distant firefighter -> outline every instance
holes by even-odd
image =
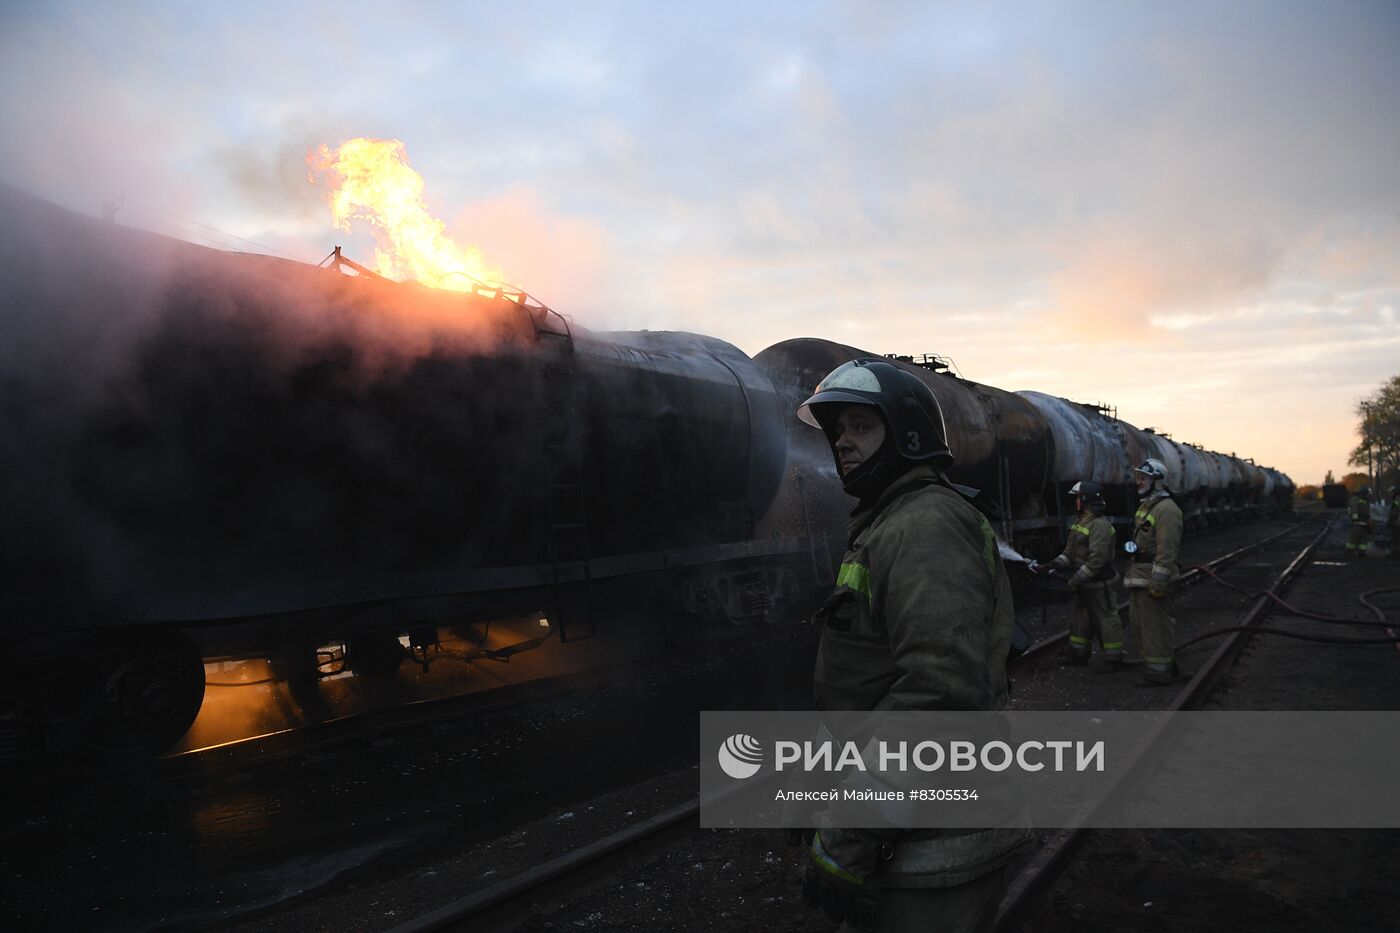
[[[1370,510],[1371,488],[1363,485],[1348,501],[1348,511],[1350,523],[1350,530],[1347,546],[1347,556],[1360,558],[1365,556],[1370,546],[1370,534],[1373,526]]]
[[[1400,536],[1400,486],[1391,486],[1390,491],[1390,499],[1386,524],[1389,532],[1392,554],[1400,553],[1400,548],[1397,548],[1397,536]]]
[[[1170,496],[1166,466],[1158,459],[1148,458],[1135,471],[1141,503],[1135,514],[1133,539],[1124,546],[1132,560],[1124,584],[1130,594],[1130,622],[1136,629],[1141,642],[1146,682],[1153,684],[1170,684],[1177,672],[1174,657],[1174,598],[1171,589],[1180,576],[1178,564],[1183,526],[1183,513]]]
[[[1069,662],[1077,664],[1087,663],[1091,656],[1093,638],[1097,635],[1103,647],[1103,671],[1120,669],[1122,662],[1124,638],[1114,586],[1120,578],[1113,564],[1115,531],[1105,514],[1107,509],[1100,483],[1085,480],[1075,484],[1070,491],[1075,497],[1078,519],[1072,527],[1064,550],[1048,567],[1067,576],[1067,581],[1075,596],[1068,648]],[[1031,569],[1039,573],[1042,565],[1033,564]]]

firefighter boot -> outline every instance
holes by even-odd
[[[1098,661],[1090,667],[1094,673],[1113,673],[1123,670],[1123,660],[1121,654],[1115,655],[1110,655],[1106,654],[1099,657]]]

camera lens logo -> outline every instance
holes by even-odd
[[[746,734],[736,734],[730,736],[721,746],[718,753],[718,758],[721,769],[731,778],[740,779],[748,778],[759,772],[763,759],[762,746],[755,738]]]

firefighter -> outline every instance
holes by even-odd
[[[1115,531],[1105,514],[1106,506],[1101,485],[1092,481],[1080,481],[1069,491],[1074,497],[1079,519],[1072,525],[1065,550],[1047,567],[1067,577],[1068,584],[1075,594],[1067,657],[1071,664],[1086,664],[1090,660],[1093,638],[1097,635],[1103,649],[1101,672],[1121,669],[1124,640],[1115,588],[1119,576],[1113,564]],[[1032,563],[1030,570],[1040,573],[1042,565]]]
[[[816,618],[822,626],[814,679],[816,703],[822,710],[1002,710],[1008,697],[1006,662],[1014,615],[1009,581],[989,522],[946,477],[944,470],[953,462],[939,405],[928,385],[885,359],[857,359],[832,370],[798,411],[800,419],[826,432],[844,491],[859,500],[848,525],[849,543],[833,594]],[[869,830],[832,828],[819,823],[809,851],[803,898],[858,929],[966,931],[990,930],[1006,886],[1006,865],[1032,838],[1027,824],[970,830]]]
[[[1390,539],[1389,546],[1393,555],[1400,552],[1400,547],[1397,547],[1397,539],[1400,535],[1400,486],[1391,486],[1390,491],[1390,499],[1386,524]]]
[[[1363,485],[1348,501],[1348,510],[1350,525],[1350,531],[1346,546],[1348,558],[1364,558],[1369,549],[1372,524],[1370,509],[1371,488]]]
[[[1167,469],[1160,460],[1150,457],[1134,470],[1140,503],[1134,517],[1133,538],[1124,546],[1132,558],[1124,583],[1129,592],[1130,622],[1137,632],[1142,646],[1145,682],[1152,684],[1171,684],[1177,671],[1174,655],[1174,601],[1172,586],[1180,577],[1178,563],[1183,525],[1182,511],[1169,494]]]

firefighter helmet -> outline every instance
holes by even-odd
[[[1135,468],[1135,472],[1149,478],[1153,484],[1160,482],[1165,486],[1168,480],[1166,465],[1156,458],[1146,458],[1141,465]]]
[[[1098,511],[1103,511],[1106,507],[1102,486],[1094,481],[1087,480],[1076,482],[1070,490],[1071,494],[1082,500],[1084,504]]]
[[[892,448],[902,459],[916,463],[931,461],[940,468],[952,465],[953,456],[946,439],[946,430],[940,406],[931,389],[921,379],[886,360],[859,358],[838,366],[820,382],[814,394],[799,406],[798,415],[805,423],[822,428],[831,443],[835,442],[835,410],[842,404],[871,405],[880,411],[891,434]]]

